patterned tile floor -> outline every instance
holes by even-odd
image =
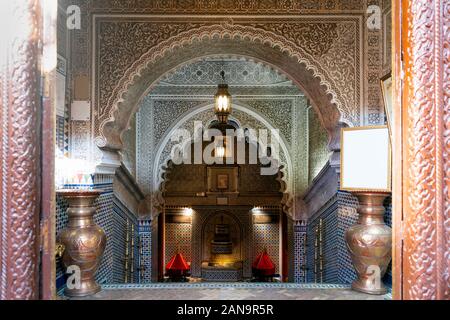
[[[189,300],[383,300],[390,299],[390,295],[380,296],[376,296],[364,294],[353,291],[347,286],[343,285],[281,284],[216,283],[182,284],[163,284],[131,285],[104,285],[101,292],[87,299],[90,300],[184,300],[187,296]]]

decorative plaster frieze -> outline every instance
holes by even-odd
[[[321,84],[325,86],[341,113],[341,118],[351,123],[359,123],[360,84],[356,79],[361,77],[357,74],[361,62],[359,58],[360,27],[361,23],[358,18],[339,19],[332,21],[322,18],[320,22],[310,19],[303,22],[261,23],[245,21],[231,24],[212,25],[207,21],[184,23],[125,21],[97,21],[97,27],[101,41],[98,45],[96,76],[98,87],[97,103],[99,122],[95,127],[97,135],[104,131],[104,126],[112,117],[118,119],[124,110],[122,106],[128,97],[127,92],[145,78],[149,68],[172,49],[180,46],[191,45],[195,42],[219,37],[226,44],[228,36],[245,41],[258,41],[280,47],[284,53],[295,58],[317,77],[321,79]],[[322,35],[316,32],[318,25],[323,32],[337,33],[338,37],[329,36],[330,43],[315,48],[313,39]],[[293,39],[298,30],[303,30],[302,34]],[[138,38],[130,39],[130,34],[139,34]],[[115,48],[113,52],[109,52],[109,48]],[[114,112],[118,112],[117,116],[113,116]]]

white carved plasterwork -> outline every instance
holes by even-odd
[[[174,14],[251,14],[256,15],[281,14],[285,15],[302,14],[335,13],[338,14],[344,12],[360,13],[366,6],[366,0],[313,0],[291,1],[259,0],[179,0],[175,1],[167,0],[85,0],[88,1],[93,1],[93,10],[97,12],[106,13],[131,13]]]
[[[220,59],[209,58],[182,66],[178,69],[170,73],[160,81],[159,86],[187,86],[185,85],[194,86],[200,85],[203,86],[212,86],[215,88],[222,80],[219,72],[224,71],[227,84],[231,86],[237,86],[241,87],[246,86],[276,86],[283,85],[292,86],[290,80],[285,76],[261,63],[256,63],[243,58],[241,59],[234,59],[226,58]]]
[[[295,169],[293,173],[294,176],[293,181],[293,188],[295,191],[295,195],[302,195],[306,190],[308,186],[308,173],[309,169],[308,165],[309,161],[308,156],[308,137],[307,116],[308,102],[305,97],[297,97],[294,102],[292,124],[292,152],[293,158],[292,156],[293,165]]]
[[[96,75],[98,88],[97,105],[100,122],[96,124],[96,132],[100,133],[104,124],[110,120],[114,111],[120,110],[119,101],[152,63],[156,63],[174,48],[207,38],[231,36],[251,41],[262,41],[281,48],[287,55],[295,57],[320,79],[340,111],[343,120],[355,124],[359,122],[361,99],[360,69],[361,61],[360,47],[361,37],[361,19],[357,17],[349,17],[343,18],[329,17],[317,19],[299,17],[291,21],[265,23],[250,21],[241,21],[230,24],[210,25],[211,21],[195,21],[191,18],[189,23],[174,22],[134,21],[125,21],[97,20],[96,27],[99,34]]]
[[[293,105],[295,101],[295,98],[287,99],[274,98],[272,99],[257,99],[259,100],[251,99],[235,99],[239,102],[241,102],[261,114],[273,124],[274,128],[278,129],[290,146],[293,142],[292,138],[293,112]]]
[[[153,139],[156,144],[160,143],[161,140],[166,133],[167,135],[167,130],[176,123],[176,119],[179,119],[184,114],[193,109],[200,104],[209,101],[207,100],[202,101],[200,100],[154,100],[153,105],[154,110],[153,121]]]
[[[379,92],[377,92],[378,80],[375,74],[375,67],[367,67],[369,60],[377,62],[376,58],[378,47],[381,42],[380,35],[385,34],[385,29],[381,33],[366,31],[365,23],[367,5],[381,3],[376,0],[370,2],[354,0],[341,0],[324,1],[309,0],[296,2],[264,1],[253,2],[249,7],[241,1],[230,1],[230,5],[225,5],[225,1],[213,1],[206,5],[201,1],[192,0],[180,1],[167,1],[163,0],[151,1],[136,0],[130,1],[100,0],[73,0],[70,4],[78,5],[82,11],[82,29],[71,32],[72,38],[72,71],[75,76],[81,75],[90,78],[91,68],[99,65],[98,52],[93,51],[102,41],[98,40],[99,31],[96,35],[91,34],[91,30],[97,30],[91,27],[91,22],[95,23],[101,20],[106,20],[112,24],[129,19],[133,13],[160,14],[169,13],[178,14],[177,18],[160,16],[156,20],[169,23],[175,20],[183,22],[197,20],[203,25],[210,25],[212,21],[217,22],[218,18],[213,15],[218,14],[229,16],[218,20],[234,21],[234,24],[248,24],[250,20],[256,21],[261,19],[261,14],[267,16],[257,25],[267,24],[273,24],[268,30],[272,32],[276,25],[288,33],[296,27],[291,23],[289,27],[282,23],[294,21],[296,25],[308,20],[327,24],[354,21],[356,30],[362,40],[355,36],[355,59],[361,58],[355,71],[359,77],[359,82],[365,83],[365,89],[357,112],[364,112],[367,122],[373,124],[380,122],[381,109]],[[130,42],[123,42],[123,46],[109,46],[108,50],[116,50],[115,58],[125,53],[130,55],[122,58],[135,63],[141,54],[127,45]],[[95,120],[92,124],[93,131],[88,139],[98,134],[99,122]],[[201,19],[189,14],[196,14],[201,12],[211,15],[209,19]],[[316,40],[325,49],[328,42],[323,40],[330,37],[323,37]],[[140,20],[145,23],[155,19],[149,15],[144,19]],[[135,36],[147,38],[145,32],[136,32]],[[289,15],[290,19],[280,18],[277,14]],[[137,40],[136,44],[139,48],[143,48],[143,42]],[[173,32],[175,28],[173,22],[167,33]],[[122,32],[120,36],[129,37],[131,33]],[[95,90],[91,92],[93,98],[98,97]],[[383,8],[387,7],[388,1],[383,1]],[[342,35],[349,29],[343,26]],[[318,53],[318,51],[309,47],[310,51]],[[321,13],[320,17],[312,15]],[[324,35],[316,32],[316,36]],[[335,35],[334,31],[327,34]],[[93,84],[99,84],[97,79]],[[372,72],[366,69],[371,68]]]
[[[201,77],[193,83],[188,83],[184,80],[193,78],[192,73],[209,68],[218,73],[224,68],[222,60],[212,61],[194,62],[195,67],[183,67],[179,69],[191,74],[184,75],[177,69],[167,77],[173,79],[172,75],[181,80],[173,81],[170,86],[168,81],[161,82],[144,100],[138,113],[138,180],[141,187],[146,193],[159,191],[159,186],[163,179],[162,174],[170,156],[171,149],[177,143],[169,141],[170,133],[176,128],[182,128],[192,132],[194,121],[201,121],[205,126],[215,118],[212,109],[213,95],[217,89],[217,84],[213,85],[209,77]],[[259,80],[257,86],[243,77],[234,75],[234,83],[230,88],[233,94],[233,102],[240,107],[232,112],[232,118],[243,128],[263,129],[272,128],[279,130],[285,148],[281,154],[281,160],[284,166],[283,180],[288,183],[289,191],[293,194],[302,194],[308,186],[308,166],[307,99],[300,90],[288,82],[282,80],[282,84],[277,86],[269,85],[273,79],[281,79],[277,72],[263,65],[250,61],[245,61],[248,70],[253,70],[266,75],[264,81]],[[254,89],[259,86],[259,95],[244,95],[242,88],[246,86]],[[198,88],[206,90],[199,95],[194,94]],[[285,96],[286,88],[291,88],[290,95]],[[162,94],[161,87],[167,88],[167,94]],[[271,94],[264,95],[268,88],[272,88]],[[177,94],[173,95],[173,89],[178,89]]]
[[[234,96],[259,96],[257,95],[266,96],[283,96],[294,97],[299,95],[299,88],[293,85],[289,86],[242,86],[232,85],[230,88],[230,93]],[[217,90],[217,86],[169,86],[159,85],[151,90],[152,96],[176,97],[189,95],[192,96],[201,96],[209,98],[213,97]]]
[[[145,193],[156,191],[161,181],[160,176],[161,168],[165,166],[170,158],[172,147],[178,143],[170,141],[170,132],[176,129],[185,129],[192,133],[194,130],[194,122],[199,121],[206,125],[216,118],[210,104],[200,100],[185,101],[185,108],[192,111],[185,113],[180,118],[175,118],[169,113],[165,113],[165,118],[159,117],[157,121],[165,124],[167,130],[162,133],[158,133],[164,140],[160,139],[157,141],[149,136],[155,137],[155,128],[154,121],[158,118],[149,115],[155,115],[157,105],[160,109],[162,105],[172,105],[167,108],[175,108],[181,104],[177,101],[155,101],[147,97],[138,114],[138,140],[138,181]],[[238,110],[236,105],[232,115],[242,127],[256,129],[272,129],[249,114],[250,110],[246,112],[240,111],[246,108],[242,107]],[[281,150],[280,159],[286,169],[285,176],[288,182],[291,169],[290,155],[285,153],[290,151],[290,146],[286,146]],[[204,111],[198,112],[199,106],[203,106]]]
[[[373,125],[384,124],[382,101],[380,86],[380,80],[383,64],[382,51],[382,42],[384,26],[382,25],[381,29],[377,28],[367,29],[365,43],[366,43],[365,50],[366,65],[365,74],[365,84],[367,88],[365,94],[366,95],[365,100],[368,103],[362,107],[366,110],[365,114],[366,118],[362,122],[367,125]],[[369,5],[375,5],[381,8],[382,0],[369,0]]]
[[[70,147],[70,152],[72,157],[79,159],[87,160],[91,160],[91,156],[89,152],[91,145],[90,127],[91,121],[71,121]]]
[[[137,134],[136,132],[137,140],[136,144],[137,146],[136,154],[137,156],[136,179],[139,185],[146,195],[151,191],[150,187],[152,184],[152,172],[147,169],[152,168],[153,162],[153,157],[151,155],[155,148],[153,134],[153,124],[154,116],[153,99],[148,95],[143,101],[139,110],[137,113],[136,126]]]

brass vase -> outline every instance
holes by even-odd
[[[79,285],[68,285],[65,290],[65,295],[71,297],[83,297],[95,294],[101,290],[95,279],[95,274],[99,267],[106,244],[106,235],[103,229],[95,223],[93,218],[96,212],[94,203],[101,193],[101,190],[62,190],[57,193],[68,201],[69,207],[67,211],[68,217],[68,226],[59,234],[59,242],[63,244],[66,248],[63,255],[63,263],[66,268],[73,267],[79,267],[80,273],[80,280]]]
[[[391,259],[392,243],[392,229],[384,223],[384,217],[385,209],[383,205],[384,201],[390,194],[386,193],[355,193],[359,200],[359,206],[358,208],[359,218],[358,222],[347,230],[346,235],[347,246],[357,273],[358,277],[351,286],[354,290],[370,294],[385,294],[387,291],[382,281],[384,275]]]

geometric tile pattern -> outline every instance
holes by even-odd
[[[338,220],[337,218],[338,208],[337,196],[335,196],[319,211],[308,220],[307,239],[307,269],[308,267],[307,278],[308,282],[317,283],[338,283],[338,274],[339,270],[337,248]],[[323,240],[320,240],[320,233]]]
[[[140,257],[139,262],[139,283],[150,283],[152,280],[151,276],[152,272],[151,252],[152,244],[151,220],[146,219],[144,220],[139,220],[139,233],[140,249],[141,251],[139,257]]]
[[[66,213],[68,206],[67,201],[62,197],[56,195],[56,236],[58,236],[62,229],[67,225],[68,221],[68,217]],[[65,279],[63,265],[61,259],[57,258],[56,261],[56,285],[57,289],[61,288],[61,287],[65,286]]]
[[[56,115],[56,145],[58,149],[63,155],[67,156],[68,154],[68,139],[69,141],[68,134],[69,134],[68,129],[68,118]]]
[[[191,251],[192,245],[192,239],[191,241],[192,233],[192,224],[184,223],[165,223],[165,265],[179,252],[183,255],[187,263],[191,263],[192,259]]]
[[[306,248],[307,242],[306,244],[307,234],[307,225],[305,221],[295,221],[293,226],[294,238],[294,248],[293,252],[294,256],[294,267],[293,265],[294,276],[293,281],[296,283],[306,283],[306,265],[307,267],[306,258]]]
[[[90,300],[124,300],[128,299],[139,300],[185,300],[187,295],[190,300],[307,300],[392,300],[392,295],[389,289],[387,294],[383,296],[370,295],[359,293],[350,289],[350,285],[336,284],[305,284],[283,283],[223,282],[195,282],[193,283],[163,283],[141,284],[108,284],[102,285],[102,291],[96,295],[86,298]],[[63,292],[58,293],[63,300],[68,298],[63,296]]]
[[[321,277],[324,283],[333,283],[350,284],[356,276],[344,239],[345,231],[356,222],[357,218],[356,208],[358,199],[348,193],[340,191],[320,211],[309,220],[307,227],[303,222],[297,221],[293,222],[293,265],[294,269],[293,282],[299,283],[320,281],[320,275],[314,275],[316,227],[321,218],[323,222],[323,247],[324,265]],[[125,239],[126,219],[135,224],[134,279],[129,281],[144,283],[151,283],[151,245],[152,241],[151,224],[149,220],[140,221],[139,226],[134,216],[112,193],[112,185],[100,180],[94,187],[106,190],[97,200],[97,213],[94,220],[106,231],[108,240],[106,249],[96,279],[101,283],[123,283],[123,261],[125,246]],[[279,224],[253,224],[252,233],[251,260],[266,247],[272,260],[276,265],[278,274],[279,258]],[[166,260],[175,254],[178,244],[191,243],[192,231],[192,224],[166,224]],[[57,195],[56,204],[56,235],[67,225],[67,202]],[[61,260],[57,259],[56,281],[58,291],[64,287],[65,281]],[[391,200],[387,198],[385,220],[387,225],[391,225]],[[180,248],[187,260],[191,262],[191,244]],[[392,283],[390,266],[384,279],[385,284],[390,288]],[[139,242],[143,246],[139,253]],[[65,187],[78,187],[73,185]]]
[[[296,241],[294,239],[294,222],[288,215],[287,220],[287,247],[286,247],[288,259],[288,282],[294,282],[294,269],[295,265],[294,256],[295,245]]]
[[[308,289],[348,289],[352,286],[345,284],[313,284],[315,283],[302,284],[274,282],[225,282],[221,283],[213,282],[170,282],[166,283],[158,282],[160,283],[144,284],[108,284],[102,285],[103,289],[111,290],[134,289],[140,290],[144,289],[162,289],[166,288],[170,289],[199,288],[207,289],[230,288],[246,288],[250,289],[265,288]]]
[[[150,226],[151,230],[151,240],[152,238],[151,245],[151,276],[152,282],[157,282],[158,280],[159,260],[159,240],[158,242],[159,236],[159,219],[153,219]]]
[[[113,214],[114,212],[114,234],[112,238],[113,250],[113,283],[125,283],[125,258],[127,246],[129,254],[128,259],[128,264],[127,281],[130,283],[137,283],[139,278],[138,270],[139,266],[139,248],[138,225],[136,217],[114,196]],[[128,244],[127,241],[127,232],[128,234]]]
[[[385,224],[392,228],[392,198],[388,197],[385,202],[384,205],[386,209],[385,216]],[[385,285],[390,288],[392,287],[392,259],[391,262],[388,267],[385,275],[383,279]]]
[[[242,269],[236,270],[229,270],[221,269],[223,270],[217,269],[213,270],[207,269],[202,269],[201,274],[201,278],[211,282],[217,281],[220,282],[228,281],[232,282],[237,281],[241,281],[243,276],[242,273]]]
[[[257,224],[253,223],[253,233],[252,256],[251,260],[252,262],[256,259],[257,255],[262,253],[266,248],[270,258],[276,267],[275,274],[280,274],[280,265],[279,261],[280,249],[280,228],[278,223]]]
[[[87,299],[96,300],[122,300],[126,299],[141,300],[184,300],[187,296],[191,300],[257,300],[261,301],[278,300],[392,300],[389,294],[380,296],[364,294],[351,290],[349,285],[309,284],[267,283],[249,283],[241,282],[238,283],[165,283],[142,285],[104,285],[101,292]]]
[[[112,184],[111,188],[102,194],[97,200],[97,213],[94,217],[94,221],[106,232],[107,242],[106,246],[99,269],[96,275],[96,278],[99,283],[113,283],[113,273],[112,273],[114,261],[113,250],[114,226],[113,201],[114,195],[112,191]],[[107,185],[102,185],[101,189],[103,189]]]

